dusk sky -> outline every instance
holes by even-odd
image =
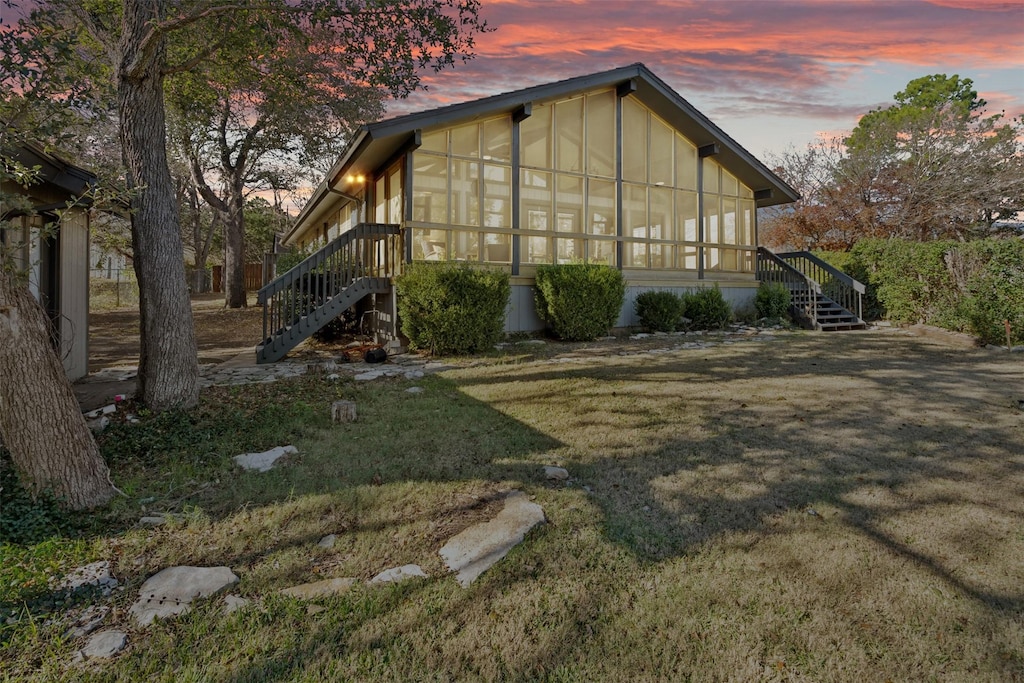
[[[938,73],[971,78],[991,113],[1002,110],[1014,117],[1024,113],[1024,0],[482,0],[482,15],[496,30],[479,38],[476,59],[430,78],[430,89],[392,107],[394,114],[473,99],[641,61],[758,158],[808,143],[820,134],[835,135],[850,131],[862,113],[885,104],[913,78]]]

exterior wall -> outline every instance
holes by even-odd
[[[60,353],[68,377],[73,381],[88,374],[89,263],[87,259],[89,252],[89,215],[83,211],[69,211],[62,217],[60,229],[59,280],[59,300],[60,314],[59,323]]]

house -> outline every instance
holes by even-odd
[[[4,184],[2,191],[5,195],[17,194],[28,198],[32,211],[12,207],[0,212],[0,243],[8,254],[12,255],[17,268],[28,273],[28,285],[33,295],[44,307],[52,324],[53,340],[69,378],[74,381],[88,374],[89,249],[90,214],[87,201],[80,200],[97,181],[96,176],[32,144],[23,144],[16,148],[11,156],[26,167],[38,167],[38,182],[27,187]]]
[[[359,266],[345,286],[361,287],[338,305],[359,296],[380,336],[397,335],[394,290],[387,284],[403,262],[453,260],[504,268],[511,274],[512,294],[505,325],[508,332],[542,329],[534,307],[533,284],[537,265],[581,260],[622,269],[628,293],[617,324],[635,324],[635,295],[649,289],[680,291],[717,285],[735,306],[751,301],[757,287],[757,208],[796,201],[797,193],[642,64],[625,67],[364,125],[304,207],[283,243],[308,248],[324,245],[308,264],[309,273],[327,273],[333,260]],[[292,291],[282,282],[265,287],[260,300],[270,303],[261,359],[279,358],[284,347],[311,334],[319,313],[314,306],[295,308],[295,301],[320,305],[335,301],[338,282],[291,273]]]

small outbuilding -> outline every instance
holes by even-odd
[[[52,338],[69,378],[74,381],[86,375],[88,371],[89,256],[90,217],[88,191],[98,181],[94,174],[32,144],[23,144],[13,150],[12,157],[27,168],[38,168],[37,181],[27,187],[5,183],[1,191],[6,195],[22,195],[30,201],[31,209],[9,206],[0,211],[0,244],[6,253],[13,257],[14,266],[28,275],[28,286],[34,297],[43,305],[51,322]]]

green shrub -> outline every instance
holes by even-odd
[[[697,330],[722,329],[732,318],[731,306],[725,300],[719,288],[715,287],[688,292],[683,295],[683,299],[686,317],[690,320],[689,328]]]
[[[772,283],[766,282],[759,285],[754,302],[757,314],[761,318],[786,318],[791,302],[791,293],[783,283]]]
[[[956,246],[947,256],[947,264],[955,272],[959,269],[964,282],[958,282],[964,294],[959,311],[965,323],[966,329],[990,344],[1002,345],[1007,343],[1005,320],[1010,326],[1010,344],[1024,344],[1024,243],[1012,240],[985,240]]]
[[[642,325],[651,331],[672,332],[676,330],[684,313],[684,307],[682,299],[674,293],[666,291],[647,291],[638,295],[635,301],[635,311]]]
[[[557,337],[572,341],[588,341],[607,333],[617,320],[625,298],[625,285],[621,272],[612,267],[594,264],[572,263],[568,264],[538,266],[536,277],[536,306],[539,316],[550,326]]]
[[[455,354],[472,353],[493,347],[503,336],[505,312],[510,296],[510,279],[508,274],[498,270],[481,269],[462,264],[444,263],[416,263],[408,265],[404,274],[396,279],[402,332],[408,337],[413,348],[427,349],[436,354]]]

